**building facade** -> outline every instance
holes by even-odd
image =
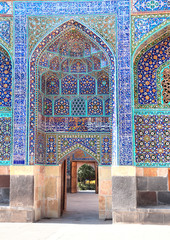
[[[170,204],[170,172],[169,168],[170,164],[170,5],[168,0],[158,0],[64,1],[0,1],[0,162],[0,201],[9,205],[0,207],[0,221],[36,221],[44,217],[60,217],[65,206],[66,196],[66,176],[70,174],[76,165],[76,161],[92,162],[98,172],[99,214],[100,219],[113,219],[113,222],[164,223],[170,223],[170,212],[168,208]],[[81,157],[74,157],[81,151]]]

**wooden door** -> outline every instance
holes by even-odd
[[[67,165],[66,160],[64,160],[63,164],[62,162],[61,171],[61,215],[62,215],[64,210],[66,209],[67,201],[67,182],[66,175],[67,177],[66,172],[67,168],[66,163]]]
[[[72,162],[71,165],[71,193],[77,193],[77,162]]]

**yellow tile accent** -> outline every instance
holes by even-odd
[[[34,166],[10,166],[10,175],[34,175]]]
[[[99,166],[98,170],[99,168],[99,179],[104,180],[110,180],[111,178],[111,168],[109,165],[108,167],[104,166]]]
[[[132,166],[112,166],[112,176],[136,176],[136,167]]]
[[[168,175],[168,168],[158,168],[158,172],[157,170],[158,176],[167,177]]]
[[[45,169],[45,175],[48,176],[61,176],[61,166],[46,166]]]

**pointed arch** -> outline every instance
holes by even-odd
[[[64,158],[69,154],[74,151],[79,149],[85,152],[95,159],[98,164],[100,161],[100,154],[95,154],[90,150],[84,146],[80,144],[75,144],[75,145],[69,148],[64,152],[63,153],[58,155],[58,163],[61,163],[61,159],[62,161],[63,159]]]
[[[30,58],[30,92],[28,97],[29,101],[29,128],[28,126],[29,132],[29,150],[30,164],[34,164],[35,158],[35,143],[37,127],[37,107],[38,109],[37,102],[37,64],[42,55],[47,48],[53,43],[66,33],[72,30],[77,30],[86,37],[99,49],[105,53],[107,60],[109,64],[110,90],[111,97],[113,101],[112,119],[114,119],[113,130],[113,135],[117,134],[117,127],[115,123],[117,118],[116,109],[116,104],[115,102],[116,96],[115,84],[116,86],[115,77],[115,59],[114,55],[112,51],[105,41],[98,35],[93,31],[84,25],[77,21],[71,19],[57,27],[46,36],[42,40],[35,48]],[[114,138],[114,146],[115,152],[113,155],[116,159],[117,145],[116,141]]]
[[[140,44],[134,53],[133,58],[133,70],[134,92],[134,103],[137,108],[161,108],[162,103],[161,102],[161,84],[159,74],[162,65],[163,65],[170,60],[170,55],[166,54],[166,52],[170,46],[166,45],[165,41],[170,38],[170,25],[165,27],[158,32],[155,33],[151,36],[144,42]],[[150,98],[149,94],[146,94],[146,91],[150,93],[152,90],[154,98]],[[145,76],[139,73],[141,72],[145,72]],[[148,56],[145,59],[145,55]],[[162,106],[165,108],[167,106]],[[159,50],[160,54],[158,52]],[[143,64],[143,68],[142,65],[140,65]],[[164,43],[164,48],[163,46]],[[155,50],[154,48],[155,45]]]

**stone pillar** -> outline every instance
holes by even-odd
[[[10,199],[11,217],[10,221],[21,222],[30,222],[34,221],[34,166],[10,166]]]
[[[40,166],[36,165],[35,167],[34,165],[34,203],[35,217],[35,221],[37,221],[44,217],[45,217],[45,168],[44,166]]]
[[[135,218],[135,215],[133,211],[136,209],[137,205],[137,201],[136,178],[136,167],[132,166],[112,166],[112,206],[113,212],[112,219],[113,217],[113,222],[115,222],[119,221],[119,218],[123,218],[122,222],[123,221],[131,222],[131,218]],[[127,220],[124,218],[130,218]],[[134,219],[132,221],[135,222]]]
[[[111,166],[100,166],[98,167],[99,173],[99,219],[111,219],[112,217],[112,187],[111,170]]]
[[[9,166],[0,166],[0,203],[5,204],[9,204],[9,199],[10,183],[10,173]]]
[[[45,216],[49,218],[59,218],[61,214],[61,166],[45,166]]]

